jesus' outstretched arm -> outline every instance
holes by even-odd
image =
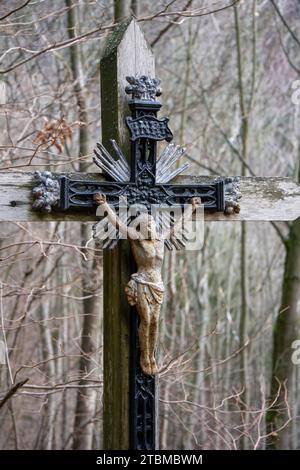
[[[195,197],[191,199],[191,203],[185,211],[183,215],[176,220],[174,225],[171,228],[169,227],[163,232],[161,238],[163,239],[170,238],[176,235],[176,234],[179,230],[181,233],[183,226],[182,228],[183,218],[184,218],[189,221],[192,216],[192,215],[201,204],[201,198],[197,197]]]
[[[129,227],[123,222],[120,219],[115,212],[106,201],[106,196],[103,194],[98,193],[94,195],[94,199],[98,206],[100,204],[107,213],[107,216],[112,225],[121,232],[124,236],[129,238],[130,239],[138,239],[140,236],[139,232],[134,229],[135,228]]]

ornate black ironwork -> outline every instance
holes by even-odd
[[[232,178],[226,178],[225,181],[225,208],[224,212],[227,214],[230,214],[234,212],[238,213],[240,211],[240,207],[238,201],[241,197],[240,187],[239,182],[240,184],[240,180],[237,176]]]
[[[78,181],[70,179],[66,176],[61,176],[60,181],[61,194],[60,201],[60,207],[64,210],[71,208],[90,208],[96,206],[93,197],[96,193],[100,192],[106,195],[110,205],[115,206],[119,203],[119,197],[126,196],[129,205],[140,203],[145,205],[150,208],[151,204],[164,205],[171,205],[178,204],[183,205],[189,202],[192,197],[200,197],[205,209],[220,211],[225,210],[224,189],[224,181],[221,179],[209,184],[194,185],[190,184],[184,185],[160,184],[149,185],[149,180],[154,177],[152,171],[144,168],[139,165],[136,170],[138,174],[138,184],[130,183],[105,182],[85,181]]]
[[[133,100],[141,100],[154,102],[156,97],[161,95],[163,90],[159,87],[160,83],[160,79],[156,78],[152,78],[147,76],[143,76],[139,77],[128,76],[126,79],[130,85],[125,88],[126,94],[131,94]]]
[[[130,449],[135,450],[154,450],[156,447],[156,441],[157,435],[156,422],[157,392],[158,382],[154,376],[145,375],[142,371],[140,365],[140,352],[138,336],[138,332],[139,320],[136,311],[132,308],[131,317],[131,341],[130,396]]]
[[[52,208],[59,206],[60,202],[60,187],[59,183],[58,178],[48,171],[40,172],[36,171],[35,174],[35,181],[37,184],[32,191],[33,197],[35,200],[33,204],[33,209],[42,211],[43,212],[51,212]]]
[[[95,161],[112,179],[104,182],[75,180],[66,176],[60,177],[60,208],[66,211],[70,208],[85,209],[95,207],[94,194],[104,193],[109,204],[113,206],[118,205],[120,196],[126,196],[128,205],[142,203],[150,209],[151,205],[169,206],[175,204],[184,205],[194,197],[200,197],[205,209],[228,212],[239,212],[238,200],[240,196],[237,179],[217,179],[206,184],[188,184],[182,185],[169,183],[170,179],[185,169],[185,165],[171,173],[169,168],[185,151],[171,144],[166,148],[157,162],[157,141],[162,140],[171,141],[173,136],[168,126],[168,118],[158,119],[157,114],[162,105],[154,98],[160,95],[159,80],[143,76],[139,78],[127,77],[130,86],[126,87],[126,92],[133,95],[129,103],[131,115],[126,121],[131,134],[131,163],[129,167],[117,143],[111,141],[119,159],[114,160],[101,143],[97,145]],[[155,411],[156,403],[156,379],[142,373],[139,363],[138,324],[137,313],[132,313],[131,368],[131,414],[130,449],[151,450],[155,449],[156,433]],[[34,207],[48,211],[57,205],[57,197],[58,183],[48,175],[39,177],[39,186],[34,189],[35,202]]]
[[[171,131],[168,126],[169,118],[164,118],[160,120],[153,116],[149,116],[145,115],[142,119],[138,117],[139,118],[134,119],[130,117],[126,118],[126,122],[130,131],[131,135],[131,140],[134,141],[141,138],[145,138],[152,139],[158,141],[163,140],[170,141],[173,139],[173,135]]]
[[[167,126],[167,118],[157,120],[157,113],[161,107],[160,103],[149,99],[157,94],[156,88],[160,81],[143,77],[135,80],[130,76],[131,87],[126,88],[128,92],[132,93],[135,99],[129,101],[132,116],[126,120],[131,133],[132,140],[131,151],[131,164],[127,174],[127,167],[119,160],[112,164],[108,159],[109,155],[102,145],[98,144],[100,152],[106,152],[101,163],[99,159],[95,162],[115,179],[117,171],[112,166],[119,164],[118,172],[123,171],[123,178],[117,181],[106,182],[86,181],[70,179],[66,176],[61,177],[61,206],[63,210],[82,207],[87,208],[95,206],[93,195],[100,192],[105,194],[109,203],[114,206],[118,204],[120,196],[126,196],[128,204],[141,203],[147,205],[149,209],[151,204],[166,205],[178,204],[183,205],[189,202],[192,197],[200,197],[205,209],[220,211],[226,210],[225,192],[226,180],[220,178],[208,184],[192,184],[183,185],[168,183],[159,183],[157,176],[157,157],[156,142],[161,139],[170,140],[172,135]],[[235,196],[233,192],[227,191],[231,206]],[[113,142],[119,156],[123,158],[117,145]],[[148,94],[146,90],[148,82],[151,89]],[[228,182],[229,186],[232,187],[232,182]],[[96,155],[100,156],[97,149]]]

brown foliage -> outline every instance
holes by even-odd
[[[38,131],[37,135],[33,142],[34,143],[45,149],[48,149],[53,146],[61,153],[65,144],[67,141],[71,142],[73,135],[73,127],[79,127],[83,123],[77,122],[72,124],[68,124],[65,118],[63,117],[56,120],[49,121],[47,120],[42,130]]]

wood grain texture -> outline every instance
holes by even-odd
[[[241,177],[241,187],[242,197],[240,201],[241,213],[227,216],[222,213],[206,213],[205,217],[207,221],[291,221],[300,217],[300,185],[290,178],[272,177]],[[41,214],[32,210],[32,201],[31,191],[34,185],[34,174],[29,172],[0,172],[0,221],[47,221],[51,220],[80,221],[96,221],[95,209],[72,213],[54,212],[50,214]],[[212,181],[216,177],[186,176],[180,176],[175,180],[177,184],[208,182]],[[103,175],[96,174],[68,174],[77,179],[104,180]]]

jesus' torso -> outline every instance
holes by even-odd
[[[132,251],[136,262],[138,267],[138,273],[141,273],[147,279],[152,282],[157,282],[161,281],[161,270],[163,261],[164,249],[164,240],[156,239],[144,239],[140,240],[130,240]]]

